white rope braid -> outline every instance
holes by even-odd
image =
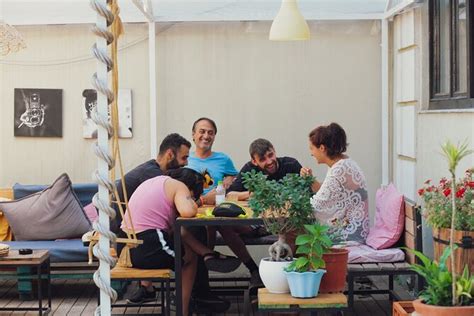
[[[102,266],[107,265],[111,267],[115,266],[116,261],[110,254],[110,243],[107,249],[100,249],[100,242],[94,246],[93,251],[94,255],[99,259],[100,264],[99,268],[94,274],[93,279],[98,288],[109,297],[112,302],[116,302],[117,294],[110,285],[110,278],[102,276],[100,272]],[[107,141],[99,144],[99,137],[93,148],[94,152],[99,158],[107,163],[109,171],[115,164],[113,157],[109,153]],[[108,88],[107,79],[103,82],[95,72],[91,81],[98,94],[107,95],[107,108],[114,99],[113,91]],[[108,8],[104,1],[90,0],[91,7],[95,10],[97,14],[106,19],[107,26],[111,25],[114,19],[113,13]],[[113,190],[113,183],[109,180],[108,171],[105,176],[97,169],[93,174],[93,178],[99,186],[99,191],[107,190],[107,197]],[[93,204],[99,209],[99,213],[105,213],[108,217],[113,219],[115,215],[114,209],[110,207],[108,198],[104,200],[100,198],[99,193],[93,196]],[[107,54],[107,50],[99,48],[95,42],[92,49],[93,54],[101,63],[107,66],[107,71],[110,71],[114,66],[112,60]],[[108,116],[99,113],[99,111],[93,111],[92,119],[97,125],[102,127],[108,131],[108,140],[112,135],[113,131],[113,127],[109,122]],[[100,238],[104,238],[114,244],[116,240],[116,235],[110,231],[108,227],[96,220],[93,224],[93,229],[100,234]],[[106,39],[108,46],[115,40],[113,34],[98,24],[92,28],[92,32],[97,36]],[[95,315],[101,315],[101,306],[99,305],[95,311]],[[110,315],[110,309],[107,314]]]

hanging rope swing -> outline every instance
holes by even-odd
[[[109,171],[111,179],[115,179],[116,173],[116,169],[115,165],[118,161],[122,190],[124,201],[120,201],[117,186],[112,181],[111,186],[111,203],[117,204],[121,217],[125,219],[125,212],[128,208],[128,196],[125,183],[124,174],[124,170],[121,157],[118,133],[119,125],[118,100],[118,92],[119,88],[118,81],[118,53],[118,39],[123,33],[123,26],[119,16],[120,11],[116,0],[109,0],[110,11],[112,15],[113,22],[109,26],[110,32],[112,36],[107,38],[111,46],[110,51],[111,53],[112,89],[113,100],[110,105],[110,120],[107,124],[111,140],[112,164]],[[120,242],[126,244],[117,263],[119,266],[132,267],[130,258],[129,249],[137,246],[143,242],[138,240],[136,234],[130,212],[127,212],[127,221],[130,225],[131,229],[125,231],[127,238],[115,238],[115,242]],[[97,234],[92,239],[90,249],[99,239]],[[102,124],[101,120],[98,124]],[[92,259],[90,255],[89,260]]]
[[[122,218],[128,222],[131,229],[126,232],[128,238],[117,238],[115,234],[109,230],[108,226],[102,225],[99,220],[93,223],[94,232],[89,245],[89,263],[92,263],[92,254],[100,260],[101,265],[105,263],[112,267],[116,265],[127,267],[132,267],[130,256],[130,249],[139,245],[143,242],[137,239],[130,212],[127,212],[128,218],[123,217],[128,206],[128,202],[118,136],[119,117],[118,108],[118,69],[117,57],[118,39],[123,33],[123,26],[119,16],[120,11],[116,0],[107,0],[107,5],[103,5],[104,1],[90,0],[91,6],[101,17],[105,18],[107,27],[101,27],[98,22],[92,31],[95,35],[106,40],[110,50],[111,58],[107,53],[107,49],[100,49],[95,43],[93,47],[93,53],[96,59],[107,66],[107,72],[111,72],[112,90],[108,89],[107,78],[100,79],[96,72],[93,76],[93,85],[98,92],[107,97],[109,118],[107,114],[99,113],[99,103],[92,113],[92,118],[96,124],[107,130],[109,142],[105,142],[105,146],[97,141],[94,145],[94,153],[108,165],[108,177],[102,176],[98,169],[94,173],[95,180],[99,185],[99,192],[93,198],[94,205],[99,209],[99,213],[103,212],[111,219],[115,218],[116,214],[115,210],[109,205],[109,201],[117,205]],[[99,268],[94,274],[94,283],[114,302],[118,295],[110,286],[110,278],[101,276]],[[118,262],[110,253],[110,248],[105,252],[99,247],[100,235],[113,243],[125,243]],[[116,174],[115,170],[116,162],[118,162],[123,193],[124,201],[120,201],[117,188],[114,182],[108,179],[115,179]],[[109,199],[101,199],[98,194],[104,189],[108,191]],[[100,305],[96,311],[96,315],[100,315]]]

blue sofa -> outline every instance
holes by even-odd
[[[24,248],[37,249],[45,249],[49,251],[51,263],[80,262],[88,262],[88,248],[84,246],[80,238],[77,239],[59,240],[31,241],[18,241],[4,242],[10,245],[11,249],[20,249]],[[94,195],[98,190],[97,184],[73,184],[72,187],[75,193],[84,207],[91,202]],[[29,185],[15,184],[13,188],[14,199],[18,199],[42,190],[48,187],[47,185]]]
[[[2,242],[10,245],[10,249],[20,249],[24,248],[37,249],[45,249],[49,251],[51,263],[51,278],[91,278],[93,273],[97,268],[97,262],[92,265],[88,265],[88,247],[84,246],[81,239],[76,239],[25,241],[18,241]],[[73,184],[72,188],[83,206],[91,203],[93,195],[99,190],[97,184]],[[22,267],[17,269],[15,276],[19,276],[18,285],[18,289],[21,299],[31,299],[33,290],[31,281],[26,279],[21,280],[20,277],[31,273],[31,269]],[[49,185],[29,185],[15,184],[12,189],[14,199],[18,199],[45,189]],[[7,277],[12,277],[11,272],[1,273]]]

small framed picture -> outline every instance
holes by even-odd
[[[132,98],[130,89],[119,89],[118,97],[119,127],[118,134],[119,138],[132,138]],[[97,126],[92,119],[92,113],[98,109],[96,109],[97,103],[97,92],[93,89],[87,89],[83,91],[83,104],[82,108],[83,116],[83,138],[97,138]],[[109,119],[110,121],[110,114]]]
[[[14,136],[39,137],[62,137],[62,89],[30,89],[14,88]]]

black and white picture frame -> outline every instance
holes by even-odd
[[[14,88],[14,136],[39,137],[62,137],[62,89],[32,89]]]
[[[132,98],[130,89],[119,89],[118,97],[119,127],[118,134],[119,138],[132,138]],[[92,119],[92,115],[93,111],[96,111],[97,101],[97,92],[93,89],[85,89],[82,94],[83,98],[82,108],[83,118],[83,138],[97,138],[97,126]]]

